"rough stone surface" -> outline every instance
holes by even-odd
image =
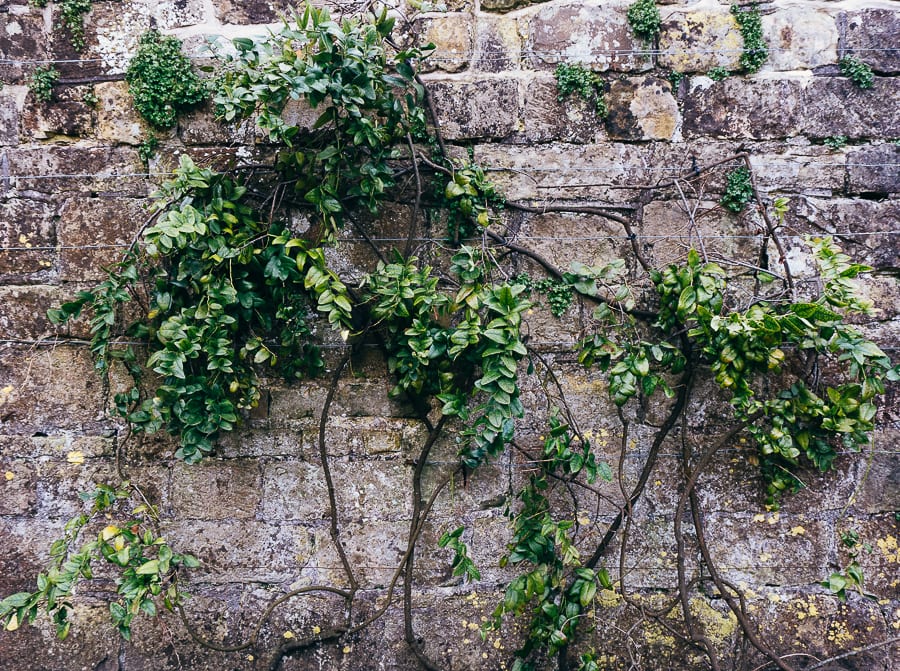
[[[468,67],[473,51],[473,37],[474,23],[470,14],[452,13],[422,19],[413,34],[422,36],[423,43],[431,43],[435,45],[435,49],[426,61],[426,69],[435,69],[447,72],[457,72]]]
[[[737,24],[727,9],[715,10],[699,10],[683,15],[677,11],[663,20],[660,31],[659,42],[659,66],[681,73],[703,73],[717,67],[733,70],[739,69],[739,60],[743,43]]]
[[[96,116],[96,135],[98,139],[114,144],[127,144],[136,145],[141,143],[147,136],[150,130],[148,125],[135,110],[128,89],[128,84],[124,82],[103,82],[94,86],[94,94],[98,100]]]
[[[803,134],[816,138],[825,138],[843,134],[849,137],[892,138],[900,134],[900,120],[890,110],[895,108],[900,100],[900,80],[892,78],[878,78],[872,91],[862,91],[844,78],[816,78],[811,80],[785,79],[765,79],[745,81],[733,78],[718,82],[706,79],[694,82],[684,106],[684,130],[686,135],[757,139],[786,138]]]
[[[518,84],[515,80],[503,79],[484,79],[473,82],[435,81],[430,83],[429,88],[445,138],[449,140],[461,140],[494,137],[503,137],[515,130],[518,120]]]
[[[528,44],[532,64],[537,68],[552,69],[559,63],[580,63],[593,70],[638,71],[649,69],[652,63],[646,47],[634,37],[625,17],[624,7],[577,2],[553,4],[543,8],[530,20]]]
[[[651,77],[614,80],[611,84],[607,102],[610,112],[607,122],[608,133],[612,139],[625,140],[672,140],[680,127],[680,116],[678,106],[671,92],[671,85],[664,80]]]
[[[152,26],[181,37],[197,66],[212,62],[201,52],[208,36],[260,35],[295,5],[278,0],[126,0],[94,2],[86,23],[87,49],[80,55],[55,25],[60,4],[0,3],[0,359],[0,598],[32,587],[67,519],[86,510],[77,493],[116,479],[117,462],[158,507],[160,530],[173,548],[194,553],[203,563],[184,577],[187,615],[200,636],[229,646],[245,642],[272,599],[318,585],[349,588],[332,535],[328,477],[332,479],[339,534],[359,585],[352,612],[357,622],[386,608],[371,627],[282,660],[283,671],[410,671],[421,667],[404,639],[403,585],[396,567],[406,551],[414,502],[410,482],[429,432],[410,404],[390,399],[388,364],[370,341],[357,349],[336,390],[325,427],[319,427],[329,376],[299,383],[261,379],[262,401],[201,465],[175,461],[172,437],[132,437],[111,410],[112,396],[128,387],[122,366],[113,366],[107,387],[89,357],[90,324],[85,316],[62,328],[50,324],[45,312],[95,284],[147,221],[147,197],[186,152],[200,165],[223,168],[272,163],[278,150],[250,119],[232,127],[218,122],[211,104],[181,117],[147,165],[137,153],[148,129],[134,112],[121,76],[142,31]],[[480,165],[512,204],[498,214],[494,230],[565,271],[574,260],[597,265],[622,257],[636,270],[635,248],[653,265],[678,261],[692,244],[713,261],[738,254],[751,265],[761,259],[782,282],[779,250],[771,238],[760,258],[765,223],[753,203],[738,215],[722,209],[725,175],[748,156],[764,206],[784,198],[784,220],[774,219],[800,292],[815,290],[803,236],[831,235],[854,259],[876,268],[859,282],[875,308],[856,322],[896,363],[900,337],[897,232],[900,228],[899,11],[888,2],[776,1],[760,6],[770,57],[758,73],[715,82],[705,75],[715,66],[738,71],[742,40],[726,0],[661,0],[662,32],[654,44],[636,40],[625,16],[631,0],[505,0],[420,2],[390,2],[405,45],[418,33],[438,46],[425,78],[451,157]],[[610,545],[605,562],[616,590],[602,590],[582,629],[605,671],[695,671],[709,667],[701,652],[677,638],[685,622],[680,602],[661,622],[642,618],[620,593],[651,610],[675,602],[678,564],[675,525],[687,444],[695,459],[735,425],[730,401],[698,363],[692,403],[660,447],[654,469],[642,473],[656,436],[676,401],[640,398],[622,407],[623,431],[605,373],[581,366],[572,348],[595,329],[592,302],[575,300],[558,319],[550,314],[548,298],[535,291],[524,321],[531,355],[520,367],[525,415],[516,424],[516,446],[475,471],[457,472],[457,425],[434,444],[424,464],[420,504],[433,503],[415,551],[410,598],[413,634],[439,669],[508,669],[523,635],[524,619],[506,618],[501,631],[479,635],[515,572],[499,564],[513,533],[505,511],[532,474],[560,388],[594,454],[623,479],[552,490],[553,510],[573,521],[584,561],[644,476],[647,488],[633,507],[624,565],[620,567],[621,531]],[[898,401],[894,385],[879,408],[872,440],[860,453],[841,448],[831,472],[797,471],[806,487],[767,512],[755,447],[742,435],[722,446],[696,484],[707,544],[723,577],[744,593],[747,615],[775,652],[797,666],[832,657],[835,670],[898,671],[900,644],[883,645],[900,631]],[[297,592],[273,612],[254,649],[219,653],[199,647],[175,614],[136,618],[131,642],[120,641],[108,622],[115,575],[98,562],[97,579],[78,588],[71,637],[60,643],[48,619],[0,634],[0,671],[223,671],[262,671],[278,646],[332,627],[345,610],[341,596],[327,592]],[[328,262],[352,285],[377,262],[370,245],[357,238],[365,230],[385,257],[409,234],[414,174],[404,173],[398,202],[345,228],[340,237],[356,238],[327,251]],[[687,608],[726,668],[767,669],[711,581],[702,580],[689,596]],[[560,100],[553,69],[560,63],[580,63],[599,76],[606,91],[607,119],[576,95]],[[866,598],[854,592],[843,603],[820,583],[853,560],[840,535],[857,531]],[[48,58],[66,79],[48,104],[35,104],[26,80]],[[475,582],[452,574],[453,551],[438,540],[457,527],[483,577]],[[837,60],[848,53],[868,62],[877,74],[873,90],[861,90],[840,74]],[[709,575],[688,513],[682,519],[686,579]],[[429,210],[429,220],[413,229],[416,251],[444,272],[428,241],[444,235],[444,221]],[[320,113],[295,100],[283,110],[286,122],[310,132]],[[511,254],[502,260],[504,273],[545,277],[538,259]],[[741,290],[735,301],[753,301],[752,268],[724,264]],[[340,338],[317,324],[329,370],[338,362]],[[591,206],[614,216],[552,211],[560,205]],[[826,385],[834,372],[820,358],[808,364]],[[354,0],[332,9],[338,16],[364,7]],[[784,380],[773,374],[757,381],[773,389]],[[670,71],[687,75],[674,88]],[[636,325],[635,339],[651,337]]]
[[[770,52],[765,68],[784,71],[810,69],[834,63],[837,59],[838,29],[833,16],[825,11],[810,11],[805,8],[786,8],[762,17],[764,38],[769,46]]]
[[[900,29],[900,11],[880,8],[874,8],[856,12],[849,12],[840,17],[845,28],[840,45],[844,53],[856,56],[868,64],[878,73],[889,74],[900,73],[900,47],[897,43],[897,36]]]

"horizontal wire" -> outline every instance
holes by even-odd
[[[560,173],[576,172],[601,173],[624,170],[665,171],[690,172],[690,168],[684,165],[663,166],[659,165],[639,166],[610,163],[611,164],[580,167],[554,167],[550,168],[530,167],[526,170],[511,166],[501,166],[481,167],[486,172],[513,172],[522,174],[547,172]],[[174,172],[137,172],[133,173],[54,173],[14,175],[0,175],[0,183],[16,179],[27,180],[54,179],[119,179],[141,177],[174,177]],[[781,165],[785,163],[798,163],[804,166],[813,166],[822,168],[885,167],[900,167],[900,162],[868,163],[825,163],[812,160],[803,160],[811,157],[796,157],[788,156],[759,161],[751,155],[750,161],[758,166]],[[572,184],[563,186],[596,186]]]
[[[598,47],[590,51],[576,52],[565,50],[536,50],[526,49],[516,50],[508,56],[497,55],[492,58],[484,58],[485,52],[476,50],[457,51],[453,50],[436,50],[434,54],[421,59],[421,63],[427,66],[428,62],[457,60],[464,57],[468,58],[482,56],[479,60],[507,60],[511,57],[563,57],[569,60],[588,60],[600,54],[615,56],[671,56],[720,54],[729,55],[739,55],[744,53],[744,49],[711,48],[707,49],[623,49]],[[88,58],[84,59],[0,59],[0,64],[11,65],[93,63],[107,63],[109,59],[99,58]],[[849,53],[889,53],[900,52],[900,47],[848,47],[837,51]],[[767,46],[768,53],[817,53],[825,50],[812,48],[796,49],[785,47]],[[211,54],[196,54],[187,56],[193,60],[209,60],[216,57]]]
[[[16,252],[23,253],[43,251],[69,251],[123,249],[131,247],[130,243],[111,244],[43,246],[0,246],[0,252]],[[638,235],[637,240],[690,240],[698,237],[705,241],[712,240],[758,240],[765,237],[764,233],[753,235],[693,235],[687,233],[680,235]],[[553,241],[568,242],[617,240],[632,240],[628,235],[565,236],[536,236],[517,234],[515,240]],[[385,242],[404,242],[411,238],[405,237],[371,237],[367,238],[355,237],[337,238],[337,242],[352,243]],[[886,230],[882,231],[852,232],[837,231],[830,234],[845,237],[896,236],[900,234],[900,230]],[[412,237],[413,242],[447,242],[446,237]],[[808,234],[780,234],[779,239],[805,239]],[[560,213],[548,211],[547,214]]]

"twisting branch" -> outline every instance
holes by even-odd
[[[327,489],[330,511],[330,534],[351,587],[349,601],[358,589],[359,585],[349,561],[340,538],[339,525],[339,515],[334,484],[328,460],[326,445],[326,428],[330,407],[333,401],[338,383],[343,370],[352,356],[352,349],[348,347],[343,354],[333,374],[326,397],[324,401],[320,418],[318,434],[318,447]]]
[[[661,446],[672,429],[678,421],[686,406],[691,378],[691,373],[687,369],[679,381],[677,397],[663,424],[657,432],[651,445],[647,459],[631,494],[627,499],[629,506],[633,507],[640,498],[652,471],[655,466]],[[589,568],[594,568],[604,556],[609,546],[615,537],[626,515],[626,509],[622,509],[616,516],[590,558],[585,565]]]

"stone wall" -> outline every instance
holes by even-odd
[[[695,191],[647,200],[643,188],[747,151],[764,199],[788,198],[783,236],[796,271],[802,276],[801,235],[831,233],[850,254],[878,269],[864,283],[877,308],[863,328],[892,354],[898,342],[898,233],[900,229],[900,10],[894,1],[777,1],[760,6],[770,57],[757,74],[715,81],[705,74],[716,66],[738,71],[742,42],[727,2],[661,1],[662,32],[654,49],[632,36],[624,2],[574,1],[451,0],[427,4],[406,28],[438,46],[425,74],[447,143],[470,153],[511,200],[601,205],[626,214],[641,208],[640,245],[655,263],[668,263],[701,235],[709,255],[746,252],[760,235],[759,222],[712,207],[723,191],[722,175],[694,184]],[[38,9],[18,0],[0,1],[0,325],[0,525],[0,596],[30,588],[65,520],[82,510],[77,493],[115,477],[115,459],[124,428],[106,414],[110,394],[93,371],[82,326],[57,334],[43,314],[93,281],[142,227],[148,195],[184,151],[200,163],[220,164],[269,152],[249,128],[222,128],[207,108],[183,118],[148,165],[137,154],[147,128],[131,107],[121,72],[141,33],[152,25],[182,38],[197,55],[208,35],[254,35],[291,5],[273,0],[96,1],[87,22],[87,50],[76,53],[56,26],[57,6]],[[827,669],[893,669],[900,650],[898,412],[895,389],[890,391],[869,451],[841,454],[834,474],[808,474],[807,487],[772,514],[764,511],[757,472],[739,443],[726,452],[699,488],[715,555],[729,580],[745,589],[748,610],[775,650],[798,668],[863,647],[867,650],[835,661]],[[271,598],[297,585],[343,581],[329,533],[328,506],[315,442],[326,383],[273,384],[262,407],[206,461],[192,468],[173,460],[167,441],[148,442],[128,455],[130,473],[150,486],[171,545],[195,552],[204,565],[190,577],[188,612],[203,637],[228,643],[243,639]],[[528,465],[510,453],[440,496],[417,556],[414,612],[426,652],[445,669],[506,669],[517,643],[515,627],[482,641],[477,627],[492,610],[510,574],[496,565],[509,534],[502,508]],[[340,384],[327,428],[344,540],[370,608],[379,602],[405,547],[410,501],[411,457],[424,432],[407,407],[386,400],[390,384],[383,360],[363,352]],[[134,641],[121,642],[107,621],[110,584],[101,579],[80,590],[72,635],[59,643],[48,624],[0,634],[0,670],[257,669],[252,652],[219,653],[197,646],[174,616],[136,623]],[[550,360],[601,456],[617,469],[619,429],[600,374],[583,371],[567,348],[582,335],[589,311],[573,306],[560,322],[538,308],[530,317],[531,343]],[[629,554],[628,588],[651,604],[674,585],[673,519],[680,449],[677,434],[667,445],[635,514],[641,529]],[[520,211],[503,215],[516,240],[564,268],[572,261],[629,257],[632,242],[614,222],[584,214]],[[604,669],[705,669],[697,651],[684,645],[659,623],[637,620],[612,591],[593,615]],[[369,629],[284,662],[284,669],[415,669],[418,664],[404,642],[401,606],[395,605]],[[731,668],[763,668],[720,599],[698,593],[691,606]],[[327,625],[339,601],[319,595],[282,606],[264,632],[259,650],[271,650],[289,631],[300,637]],[[844,561],[837,530],[850,526],[872,547],[860,555],[871,600],[855,594],[842,604],[818,584]],[[559,101],[553,71],[560,62],[583,62],[604,77],[610,114],[605,121],[578,98]],[[449,576],[450,552],[436,547],[441,533],[462,523],[483,580],[471,585]],[[634,481],[661,411],[650,406],[635,416],[623,472]],[[43,61],[54,61],[63,76],[53,103],[37,103],[25,79]],[[689,430],[710,437],[723,430],[724,415],[711,392],[689,412]],[[875,88],[863,91],[839,73],[838,59],[853,53],[873,66]],[[334,256],[349,278],[368,262],[352,242]],[[519,429],[521,442],[537,442],[543,417],[529,415]],[[455,456],[449,438],[432,458],[433,479]],[[692,229],[688,202],[708,211]],[[616,506],[583,513],[609,520]],[[673,69],[686,75],[675,89],[668,75]],[[42,338],[60,335],[76,340],[51,345]],[[823,141],[840,136],[847,142],[835,149]],[[393,227],[373,228],[388,239]],[[606,495],[622,499],[611,483]]]

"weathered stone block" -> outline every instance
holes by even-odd
[[[162,527],[164,536],[175,551],[192,554],[200,560],[202,566],[188,573],[192,581],[207,582],[216,584],[239,583],[258,581],[279,583],[292,579],[309,556],[310,548],[309,532],[304,528],[284,524],[280,517],[262,522],[244,519],[233,520],[165,520]]]
[[[342,519],[351,519],[366,522],[379,519],[401,521],[408,520],[412,513],[412,465],[398,459],[368,459],[364,462],[353,459],[332,459],[329,464],[336,487],[337,504]]]
[[[171,473],[172,505],[173,514],[184,519],[217,520],[251,518],[256,515],[262,497],[260,472],[256,462],[239,460],[227,461],[208,459],[199,464],[191,465],[178,462]]]
[[[6,338],[27,339],[38,339],[55,333],[60,329],[50,323],[46,316],[47,309],[56,307],[71,297],[68,293],[57,288],[59,287],[37,286],[0,286],[0,325]]]
[[[572,95],[563,101],[559,101],[559,94],[555,79],[550,76],[543,77],[539,76],[526,83],[525,99],[522,117],[523,123],[520,140],[525,143],[533,143],[553,141],[576,143],[591,143],[604,140],[606,135],[603,121],[597,114],[593,104]]]
[[[514,19],[502,17],[494,18],[487,15],[481,15],[475,26],[475,45],[472,66],[474,70],[495,73],[517,69],[522,50],[521,39],[518,30],[518,22]]]
[[[0,89],[0,146],[9,146],[19,144],[19,120],[20,112],[19,95],[14,95],[20,91],[13,92],[8,90],[10,86],[4,86],[4,89]]]
[[[585,214],[549,213],[532,215],[523,225],[520,234],[522,243],[545,258],[557,267],[567,271],[573,261],[596,265],[607,263],[620,256],[620,224],[608,220],[601,216]]]
[[[37,468],[32,462],[22,459],[15,459],[5,455],[0,460],[0,515],[33,515],[37,506]]]
[[[233,144],[252,144],[257,135],[261,137],[261,133],[251,118],[235,123],[224,123],[216,119],[212,110],[208,107],[203,107],[193,111],[179,116],[178,125],[178,135],[186,145]],[[294,110],[301,105],[299,101],[290,101],[282,113],[282,117],[288,124],[300,126],[305,129],[309,129],[319,114],[309,109],[309,115],[313,119],[306,125],[292,121],[291,116]]]
[[[217,16],[222,23],[229,24],[262,24],[275,22],[281,16],[290,14],[291,9],[295,7],[295,3],[284,0],[216,0],[214,4]]]
[[[900,77],[876,77],[872,90],[861,90],[846,78],[815,78],[804,90],[797,106],[804,114],[801,132],[812,138],[824,138],[843,134],[850,138],[894,139],[900,136],[900,116],[894,113],[900,106]]]
[[[96,134],[97,138],[111,143],[140,144],[147,136],[150,130],[148,125],[140,116],[134,108],[132,98],[128,90],[128,84],[124,82],[104,82],[95,85],[94,92],[98,100],[96,128]]]
[[[813,235],[820,235],[825,231],[834,235],[845,251],[853,257],[855,261],[876,267],[893,265],[896,261],[896,251],[893,245],[894,236],[889,233],[871,234],[891,230],[886,224],[900,220],[900,202],[893,200],[880,201],[837,198],[798,197],[790,200],[788,213],[786,219],[797,230]]]
[[[0,276],[7,280],[23,278],[31,278],[39,274],[47,274],[56,261],[54,220],[55,208],[48,204],[40,201],[19,199],[10,199],[0,203],[0,253]]]
[[[897,42],[897,37],[900,33],[900,12],[884,8],[868,8],[861,11],[842,14],[839,19],[844,27],[844,31],[840,45],[842,55],[848,54],[853,55],[870,65],[874,71],[883,74],[893,74],[900,73],[900,49]]]
[[[814,145],[803,145],[793,146],[778,141],[756,149],[749,157],[759,191],[798,192],[821,195],[827,195],[840,192],[844,188],[846,175],[845,156],[826,147]]]
[[[715,200],[692,200],[685,206],[681,201],[655,201],[645,206],[643,226],[655,267],[681,262],[689,248],[704,249],[707,255],[722,256],[726,258],[755,259],[758,255],[757,250],[762,241],[763,222],[761,218],[748,212],[739,215],[726,210]]]
[[[146,202],[142,200],[114,198],[97,198],[83,199],[79,198],[66,201],[60,211],[60,220],[57,233],[60,246],[60,272],[64,278],[71,280],[101,279],[106,276],[102,269],[119,261],[142,227],[147,217]]]
[[[79,493],[93,491],[99,483],[111,484],[118,481],[114,467],[109,461],[97,459],[88,459],[80,451],[71,450],[64,455],[65,461],[42,461],[37,464],[37,494],[41,517],[48,519],[60,518],[69,519],[85,512],[86,507],[79,497]]]
[[[610,137],[614,139],[631,140],[672,140],[678,132],[681,120],[678,105],[672,93],[670,82],[654,77],[635,78],[612,80],[607,100],[609,114],[607,120],[607,129]]]
[[[849,192],[854,193],[876,193],[887,194],[900,192],[900,146],[891,143],[862,148],[856,151],[847,152],[847,160],[849,179]]]
[[[568,2],[560,5],[550,5],[542,9],[529,20],[527,45],[533,66],[542,69],[554,69],[558,63],[580,63],[593,70],[634,71],[648,70],[653,66],[648,46],[635,37],[626,19],[624,6],[601,5],[590,2]]]
[[[804,7],[784,7],[771,14],[763,15],[762,20],[764,37],[769,47],[769,57],[762,67],[779,71],[809,69],[835,63],[837,58],[838,31],[833,17],[828,13]]]
[[[10,177],[15,188],[55,195],[72,192],[88,193],[95,192],[115,193],[145,197],[156,188],[141,174],[146,171],[134,148],[88,147],[54,145],[44,147],[16,148],[7,150]]]
[[[623,214],[633,210],[637,192],[645,185],[669,180],[675,176],[692,177],[695,167],[710,164],[734,153],[736,145],[707,138],[702,142],[680,143],[599,143],[585,146],[557,143],[529,146],[476,145],[475,161],[488,171],[490,176],[510,200],[529,200],[544,201],[575,200],[585,204],[621,206]]]
[[[825,549],[831,545],[829,526],[819,521],[773,514],[767,515],[762,513],[746,518],[728,513],[708,515],[706,523],[707,530],[715,529],[715,533],[706,533],[710,553],[719,566],[723,576],[735,583],[746,582],[786,585],[819,582],[827,573],[828,561]]]
[[[474,20],[470,14],[458,13],[450,13],[441,15],[423,17],[418,22],[414,33],[418,42],[424,44],[433,43],[437,49],[424,61],[424,71],[440,70],[446,72],[457,72],[467,68],[473,53]]]
[[[25,65],[21,62],[48,59],[50,42],[46,33],[44,20],[39,12],[19,13],[5,12],[0,15],[0,53],[3,59],[11,62],[0,63],[0,80],[10,84],[22,84],[31,75],[34,65]]]
[[[280,461],[262,464],[262,493],[261,514],[266,519],[275,519],[313,521],[325,519],[329,511],[328,495],[323,471],[319,464],[306,461]]]
[[[676,72],[687,73],[705,72],[716,67],[738,70],[743,41],[735,19],[725,7],[720,10],[693,10],[688,13],[676,10],[665,16],[660,28],[659,45],[660,53],[658,59],[659,66]]]
[[[54,433],[64,429],[84,429],[102,422],[102,386],[86,348],[27,349],[17,346],[7,346],[1,351],[5,354],[0,360],[0,416],[6,433]]]
[[[436,112],[439,118],[444,138],[448,140],[460,140],[482,138],[504,138],[517,128],[519,101],[517,81],[508,79],[482,79],[474,82],[446,81],[430,81],[428,86]]]
[[[690,136],[736,137],[761,139],[789,137],[804,134],[816,138],[844,135],[853,138],[865,137],[890,138],[900,135],[900,120],[892,111],[900,102],[900,84],[895,78],[876,78],[873,91],[861,91],[845,78],[815,78],[811,80],[785,79],[748,80],[730,78],[716,83],[706,80],[692,79],[692,88],[684,104],[684,132]]]
[[[86,136],[92,131],[92,108],[83,101],[84,90],[80,87],[70,87],[56,86],[53,90],[53,98],[46,102],[40,102],[30,96],[22,115],[22,135],[34,139],[61,139]]]
[[[810,110],[801,110],[796,101],[802,94],[802,84],[796,80],[748,80],[731,78],[715,83],[710,80],[694,78],[683,106],[683,128],[686,136],[773,138],[787,137],[801,133],[802,115]]]
[[[164,32],[177,28],[190,26],[204,22],[205,12],[203,0],[163,0],[152,4],[153,18],[158,29]]]
[[[900,455],[892,451],[892,447],[897,444],[898,432],[895,428],[874,432],[873,447],[876,452],[871,457],[871,464],[867,468],[864,479],[854,502],[856,507],[869,514],[890,513],[900,498]],[[861,458],[867,458],[864,454]]]

